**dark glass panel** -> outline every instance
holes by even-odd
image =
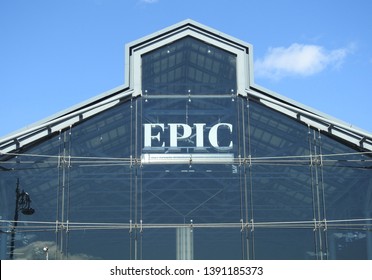
[[[10,258],[13,249],[13,259],[34,259],[45,258],[42,246],[46,246],[55,239],[55,222],[58,217],[58,212],[57,208],[58,200],[58,196],[57,189],[59,184],[58,153],[61,142],[60,137],[55,136],[33,147],[31,147],[23,153],[10,158],[6,161],[0,164],[6,166],[6,169],[0,171],[1,196],[2,202],[0,206],[1,212],[1,220],[5,220],[1,223],[1,245],[1,258],[4,259]]]
[[[66,140],[72,157],[70,164],[66,170],[66,177],[68,181],[68,191],[66,191],[66,202],[68,209],[66,216],[69,221],[70,232],[68,238],[68,246],[65,251],[69,259],[130,259],[130,244],[129,229],[121,229],[128,228],[131,217],[131,184],[132,172],[130,158],[133,150],[132,141],[133,132],[132,117],[132,110],[133,106],[131,102],[126,102],[94,116],[77,125],[72,128],[70,137]]]
[[[371,229],[372,209],[372,157],[362,154],[357,150],[343,144],[323,135],[321,145],[323,162],[322,177],[324,189],[326,216],[327,220],[369,219],[369,226]]]
[[[288,162],[298,165],[308,165],[310,161],[306,158],[301,158],[301,156],[307,157],[310,153],[309,148],[309,131],[307,126],[283,114],[256,102],[250,100],[249,111],[250,122],[249,120],[250,129],[246,130],[249,143],[252,157],[260,159],[260,157],[272,157],[269,158],[272,162],[281,160],[284,163]]]
[[[142,58],[142,89],[144,94],[236,94],[236,56],[226,51],[191,37],[186,37],[143,55]]]
[[[279,222],[302,221],[312,221],[314,217],[313,192],[311,186],[311,180],[309,168],[305,166],[285,165],[275,165],[270,164],[266,165],[254,165],[252,168],[253,212],[254,222]]]
[[[372,236],[370,230],[364,230],[359,227],[356,228],[351,225],[344,225],[344,227],[337,229],[332,229],[327,231],[328,250],[329,254],[329,259],[340,260],[353,260],[372,259]]]
[[[67,147],[71,146],[71,156],[76,157],[84,157],[74,159],[80,162],[85,160],[85,157],[92,157],[87,159],[90,163],[94,160],[105,161],[109,164],[120,164],[127,163],[133,148],[132,137],[133,133],[132,126],[132,111],[133,107],[132,103],[128,101],[106,111],[100,113],[80,123],[72,128],[70,138],[71,143]],[[117,162],[112,161],[117,158]]]
[[[248,109],[249,115],[249,129],[247,129],[247,143],[252,155],[252,165],[249,173],[252,178],[247,178],[248,184],[252,183],[252,188],[253,218],[255,222],[277,222],[300,221],[312,221],[314,217],[314,212],[312,182],[311,170],[310,169],[309,131],[308,127],[297,121],[292,119],[285,115],[254,101],[250,101],[250,105]]]
[[[315,249],[314,232],[312,229],[291,228],[292,229],[256,229],[254,233],[254,243],[255,259],[270,260],[309,260],[317,258]]]
[[[131,193],[130,175],[131,171],[129,166],[108,166],[102,163],[102,166],[79,166],[70,169],[70,179],[68,196],[69,210],[68,218],[70,222],[77,223],[129,223],[130,217]]]
[[[242,241],[241,232],[239,228],[207,228],[209,229],[201,228],[197,229],[194,229],[194,259],[198,260],[237,260],[242,259]]]
[[[82,260],[86,259],[103,260],[126,260],[130,259],[130,237],[128,229],[92,229],[92,226],[86,226],[87,229],[83,228],[77,231],[76,230],[69,232],[68,245],[68,249],[67,259]]]
[[[12,203],[9,209],[15,209],[16,194],[15,190],[16,190],[17,181],[19,181],[19,191],[23,190],[29,194],[31,201],[31,207],[35,209],[35,213],[27,218],[32,220],[51,221],[56,221],[57,199],[57,188],[59,184],[60,171],[58,168],[58,161],[59,145],[61,145],[61,141],[59,135],[38,145],[28,150],[25,155],[19,155],[9,160],[8,162],[14,162],[13,168],[15,170],[11,173],[9,173],[11,179],[6,187],[10,197],[14,198],[10,200]]]
[[[142,170],[142,192],[143,220],[145,223],[188,224],[192,219],[194,223],[239,223],[241,218],[241,193],[239,179],[232,166],[226,165],[184,165],[164,165],[143,166]]]
[[[126,237],[120,229],[124,224],[128,225],[130,220],[131,190],[131,171],[130,164],[132,127],[131,120],[131,103],[127,102],[99,114],[72,128],[68,146],[71,152],[72,158],[68,171],[68,194],[66,194],[66,202],[68,206],[68,217],[71,228],[80,228],[81,231],[72,230],[69,236],[69,245],[67,249],[68,258],[73,259],[130,259],[129,238],[129,232]]]
[[[371,233],[372,221],[372,186],[371,157],[350,146],[348,146],[330,137],[322,135],[320,144],[323,162],[322,174],[322,183],[324,195],[324,204],[328,230],[327,229],[329,259],[372,259]]]
[[[141,243],[139,254],[141,254],[140,258],[146,260],[175,260],[177,252],[176,251],[176,242],[177,244],[176,235],[176,228],[170,228],[166,229],[145,229],[141,235],[141,239],[142,245]]]

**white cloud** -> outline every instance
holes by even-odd
[[[351,50],[352,47],[332,50],[329,51],[321,46],[315,45],[307,45],[295,43],[286,48],[282,47],[270,48],[264,58],[256,60],[254,69],[256,77],[264,77],[277,80],[287,76],[309,76],[320,72],[329,66],[337,68],[342,64],[346,56]]]

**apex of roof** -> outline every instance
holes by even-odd
[[[132,49],[147,45],[163,39],[169,37],[188,31],[192,31],[213,38],[218,38],[221,40],[239,45],[250,49],[251,45],[239,39],[233,37],[195,21],[190,19],[185,20],[143,37],[137,40],[131,42],[126,45],[130,54]]]
[[[362,149],[372,151],[372,134],[362,130],[288,98],[255,84],[253,78],[253,48],[250,44],[190,19],[187,19],[178,23],[126,44],[125,71],[125,84],[105,92],[99,95],[13,133],[0,139],[0,154],[11,152],[73,125],[84,119],[99,113],[123,101],[141,95],[140,64],[141,55],[162,46],[166,45],[186,36],[192,36],[198,39],[225,49],[237,54],[239,63],[237,74],[239,75],[238,94],[246,98],[253,98],[263,104],[315,128],[341,138]]]

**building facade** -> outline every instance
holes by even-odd
[[[252,46],[194,21],[187,20],[126,45],[126,84],[0,139],[0,259],[290,259],[372,259],[372,135],[254,84]]]

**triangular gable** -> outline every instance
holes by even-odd
[[[168,45],[187,37],[202,41],[214,47],[234,54],[237,58],[236,71],[237,75],[236,94],[246,98],[252,98],[273,109],[279,111],[308,125],[342,139],[363,150],[372,151],[372,134],[366,132],[304,105],[257,85],[253,82],[253,49],[251,45],[191,20],[186,20],[126,45],[125,84],[54,115],[0,139],[0,153],[6,153],[16,150],[71,126],[98,113],[108,109],[120,102],[147,94],[142,87],[141,59],[144,55],[164,46]]]

